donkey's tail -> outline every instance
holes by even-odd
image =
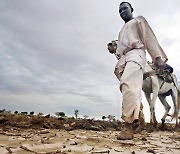
[[[178,117],[180,112],[180,87],[179,89],[177,78],[175,74],[173,74],[174,87],[175,86],[177,90],[177,96],[178,94],[177,99],[177,105],[176,103],[177,107],[173,106],[175,107],[174,114],[173,113],[174,117]],[[175,105],[175,104],[174,103],[174,105]]]
[[[174,113],[172,115],[168,114],[168,116],[170,116],[172,119],[171,119],[171,122],[172,120],[179,116],[179,113],[180,113],[180,89],[177,89],[177,92],[178,92],[178,97],[177,97],[177,104],[176,104],[177,106],[176,107],[174,106]],[[175,104],[174,105],[175,105]]]
[[[178,114],[180,111],[180,89],[178,89],[178,99],[177,101],[178,105]]]

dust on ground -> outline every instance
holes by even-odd
[[[160,125],[155,129],[148,129],[152,126],[147,123],[145,128],[142,132],[138,134],[134,134],[134,138],[131,140],[117,140],[117,137],[120,132],[122,128],[122,123],[118,121],[108,121],[96,120],[90,119],[58,118],[39,116],[30,116],[11,114],[0,114],[0,154],[48,154],[90,154],[107,153],[112,154],[121,153],[128,154],[135,153],[139,154],[150,153],[165,154],[163,153],[174,154],[180,154],[180,131],[175,129],[173,124],[167,124],[166,127],[161,128]]]

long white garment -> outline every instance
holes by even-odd
[[[126,63],[126,66],[122,75],[120,79],[120,89],[122,93],[123,98],[122,107],[122,118],[125,122],[132,123],[135,119],[139,119],[140,106],[141,102],[141,94],[143,78],[143,72],[140,65],[132,61],[133,62],[130,62]]]
[[[150,55],[153,61],[155,62],[155,58],[160,56],[164,61],[167,61],[167,57],[159,44],[157,40],[155,35],[152,30],[145,18],[141,16],[139,16],[135,18],[126,23],[121,30],[118,37],[117,51],[116,51],[118,56],[120,57],[124,55],[133,49],[137,49],[141,48],[142,49],[146,49]]]
[[[120,58],[115,68],[114,72],[120,82],[120,90],[122,93],[123,100],[122,103],[122,118],[125,122],[132,123],[134,119],[138,119],[139,114],[140,110],[141,94],[143,78],[143,72],[145,67],[146,61],[146,54],[143,43],[142,42],[139,38],[137,30],[136,23],[137,21],[133,19],[124,25],[120,33],[119,32],[118,43],[117,54]]]
[[[117,63],[115,68],[115,72],[114,72],[118,79],[120,79],[120,77],[122,74],[124,69],[127,62],[132,61],[139,64],[140,65],[143,72],[146,64],[146,54],[144,45],[141,40],[138,31],[137,22],[134,18],[133,20],[131,20],[127,23],[124,25],[119,34],[118,38],[117,49],[116,53],[119,58],[120,56],[120,58]]]

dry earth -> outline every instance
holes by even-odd
[[[145,129],[139,134],[135,134],[133,140],[117,140],[117,136],[120,132],[122,127],[122,123],[115,121],[116,122],[100,121],[102,120],[97,121],[86,119],[81,119],[77,120],[73,118],[63,119],[51,118],[53,117],[48,118],[37,116],[26,116],[10,114],[0,114],[0,154],[11,154],[9,153],[18,154],[54,154],[58,153],[63,154],[97,154],[101,153],[108,154],[116,154],[120,153],[129,154],[133,153],[134,154],[154,153],[161,154],[180,154],[180,131],[173,128],[175,125],[169,124],[161,130],[162,129],[158,128],[152,132],[148,123]]]

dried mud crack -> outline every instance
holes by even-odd
[[[138,134],[134,134],[134,138],[130,140],[117,140],[117,136],[118,136],[122,129],[122,123],[116,121],[112,122],[106,121],[86,119],[77,119],[79,120],[73,118],[61,119],[51,117],[47,118],[38,116],[25,116],[10,114],[0,114],[0,153],[3,154],[11,153],[18,154],[67,154],[95,154],[104,153],[115,154],[121,153],[128,154],[136,153],[140,154],[149,153],[157,153],[180,154],[180,131],[174,129],[174,124],[167,124],[165,129],[162,131],[159,126],[154,131],[148,131],[148,123],[142,132]]]

